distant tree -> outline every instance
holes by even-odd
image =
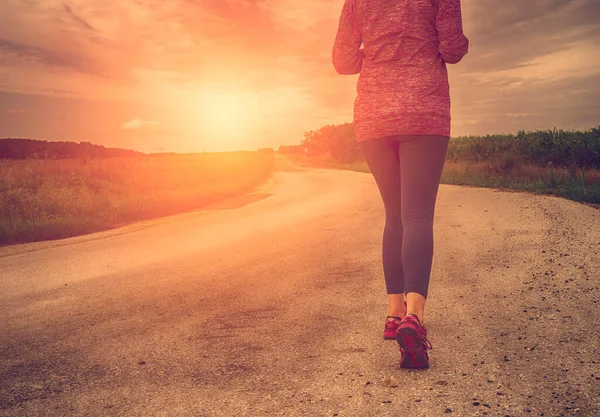
[[[329,153],[334,160],[344,163],[350,163],[362,159],[362,155],[359,147],[356,141],[355,131],[352,123],[337,125],[327,125],[315,131],[310,131],[305,133],[302,146],[306,148],[309,156],[317,155],[325,153]]]

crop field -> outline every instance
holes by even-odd
[[[516,135],[496,135],[460,137],[451,140],[442,181],[446,183],[521,190],[555,195],[582,202],[596,204],[600,204],[600,126],[587,131],[566,131],[554,129],[549,131],[520,132]]]

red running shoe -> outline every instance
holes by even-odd
[[[396,339],[396,333],[403,317],[392,316],[388,316],[387,315],[383,334],[383,338],[389,340]],[[406,300],[405,303],[405,312],[406,310]]]
[[[400,367],[410,369],[423,369],[429,367],[429,359],[427,350],[432,348],[431,344],[427,338],[427,330],[422,325],[417,316],[413,314],[409,314],[404,317],[400,323],[397,330],[396,339],[400,347],[401,356]]]

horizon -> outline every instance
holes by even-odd
[[[351,122],[357,76],[339,76],[332,67],[330,54],[343,1],[309,0],[254,1],[237,4],[230,0],[207,4],[174,1],[167,4],[128,0],[110,5],[95,0],[49,1],[43,3],[8,0],[0,17],[0,137],[75,142],[90,142],[108,147],[136,150],[145,153],[175,152],[186,153],[252,150],[300,144],[304,133],[327,125]],[[459,65],[448,65],[452,105],[452,137],[504,134],[553,129],[586,131],[600,124],[600,66],[600,23],[596,20],[600,7],[594,0],[535,0],[525,3],[514,0],[500,4],[487,0],[462,0],[464,32],[470,41],[470,51]]]
[[[231,150],[201,151],[171,151],[159,149],[155,151],[145,152],[136,149],[128,148],[107,146],[102,144],[86,141],[52,140],[39,139],[35,138],[15,137],[0,137],[0,141],[5,140],[23,140],[40,141],[60,143],[76,143],[74,144],[90,143],[97,146],[103,146],[108,149],[115,149],[129,151],[134,151],[146,155],[169,154],[183,155],[194,154],[202,154],[209,153],[213,154],[224,153],[247,152],[256,152],[264,150],[272,150],[277,153],[281,147],[299,147],[303,145],[300,140],[296,143],[282,144],[270,147],[238,149]],[[596,129],[600,129],[600,124],[587,129],[564,129],[554,126],[552,128],[528,130],[522,129],[515,133],[490,133],[479,135],[452,135],[450,139],[455,140],[464,139],[472,137],[479,137],[484,138],[490,136],[517,136],[521,131],[527,134],[534,133],[538,131],[549,132],[587,132]]]

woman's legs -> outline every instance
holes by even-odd
[[[362,142],[360,145],[368,165],[375,179],[384,203],[386,215],[383,243],[383,263],[388,295],[406,294],[408,313],[416,314],[423,323],[424,304],[427,297],[433,257],[433,223],[435,206],[442,172],[446,156],[449,139],[442,136],[417,135],[413,136],[397,136]],[[402,297],[396,297],[398,302]],[[394,297],[388,296],[390,300]]]

